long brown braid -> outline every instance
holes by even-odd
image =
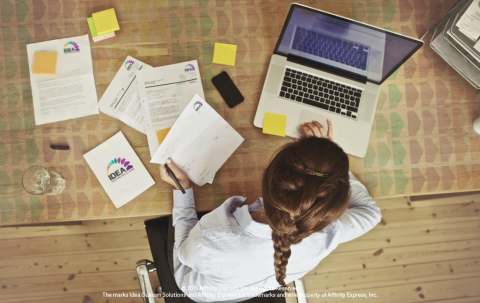
[[[312,137],[308,137],[281,147],[265,170],[262,185],[265,213],[269,224],[273,231],[272,238],[274,245],[274,262],[276,278],[282,289],[286,289],[285,279],[288,261],[291,255],[291,246],[299,243],[305,238],[327,226],[341,216],[347,208],[350,193],[348,172],[349,162],[347,155],[338,145],[327,139]]]

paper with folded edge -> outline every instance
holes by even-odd
[[[151,160],[152,163],[164,164],[168,158],[172,159],[176,166],[185,172],[191,181],[201,186],[208,182],[213,180],[215,174],[241,144],[245,139],[223,119],[206,101],[196,94],[178,118],[173,126]]]

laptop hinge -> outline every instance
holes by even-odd
[[[351,72],[339,69],[325,64],[300,57],[292,54],[287,54],[287,61],[295,63],[309,67],[321,70],[338,76],[342,77],[365,84],[367,81],[367,77],[355,74]]]

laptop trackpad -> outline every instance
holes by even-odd
[[[328,130],[327,119],[328,118],[320,114],[311,112],[306,110],[301,110],[298,122],[297,132],[300,134],[302,133],[299,125],[304,123],[308,123],[313,121],[317,121],[326,129],[324,130]],[[335,135],[339,135],[340,132],[342,127],[339,125],[332,126],[332,127],[335,131]],[[333,125],[333,120],[332,123]]]

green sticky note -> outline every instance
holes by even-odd
[[[270,113],[265,112],[264,117],[263,129],[263,133],[279,136],[285,137],[286,129],[287,117],[286,115]]]
[[[96,39],[110,35],[114,33],[114,32],[107,33],[103,35],[98,35],[93,18],[91,17],[89,18],[87,18],[88,26],[89,26],[92,37],[92,39]]]
[[[237,46],[235,45],[219,43],[215,43],[214,53],[213,58],[213,63],[227,65],[234,66],[236,57]]]

